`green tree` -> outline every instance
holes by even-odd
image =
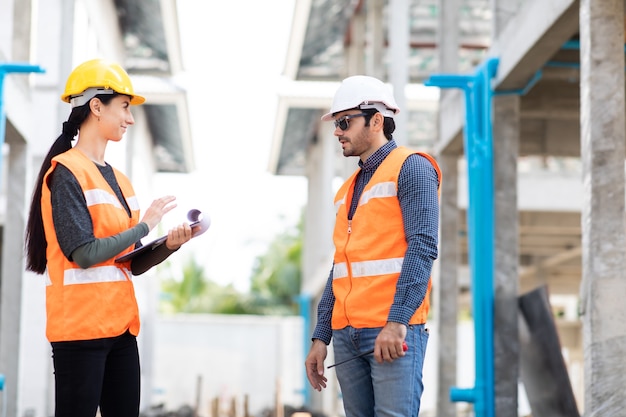
[[[295,300],[300,291],[303,218],[301,217],[299,223],[276,236],[270,244],[266,253],[256,258],[251,274],[251,287],[249,293],[240,293],[231,285],[222,286],[207,278],[203,267],[192,257],[184,264],[182,281],[171,277],[162,281],[161,311],[168,313],[203,313],[226,314],[289,315],[298,313],[298,305]],[[172,264],[166,263],[163,267],[166,271]]]
[[[162,292],[164,295],[162,298],[162,309],[168,312],[187,313],[191,313],[204,312],[208,308],[206,296],[210,287],[209,282],[204,279],[204,269],[192,258],[183,266],[183,277],[181,281],[171,278],[162,281]],[[167,263],[166,267],[171,269],[171,264]]]
[[[300,292],[302,275],[301,264],[303,233],[303,220],[302,215],[296,228],[289,229],[278,235],[271,243],[266,254],[257,258],[252,272],[251,283],[251,293],[257,306],[266,314],[298,314],[298,305],[295,299]]]

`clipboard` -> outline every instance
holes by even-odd
[[[197,229],[191,233],[193,238],[202,234],[207,231],[210,225],[210,220],[209,216],[203,214],[200,210],[192,209],[187,214],[187,218],[190,222],[190,226]],[[161,236],[163,237],[158,238],[115,259],[116,263],[126,262],[143,253],[149,251],[151,251],[164,244],[167,239],[167,235]]]

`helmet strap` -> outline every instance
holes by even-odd
[[[70,101],[72,108],[81,106],[87,103],[94,97],[97,95],[106,94],[114,94],[116,93],[113,89],[101,87],[92,87],[87,89],[80,94],[71,96]]]
[[[379,112],[385,117],[389,117],[393,118],[395,113],[393,110],[387,108],[383,103],[379,102],[364,102],[359,105],[360,110],[361,109],[375,109]]]

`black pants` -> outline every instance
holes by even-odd
[[[128,332],[116,337],[82,341],[56,342],[51,343],[52,347],[55,379],[55,417],[95,417],[99,405],[101,417],[139,417],[140,373],[139,358],[136,337]]]

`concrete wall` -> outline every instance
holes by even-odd
[[[215,398],[219,398],[223,405],[229,406],[232,398],[238,402],[238,410],[242,410],[243,397],[248,395],[250,412],[256,415],[263,409],[275,407],[277,393],[285,405],[298,406],[303,405],[304,376],[303,324],[300,317],[239,316],[227,315],[176,315],[178,316],[154,318],[153,359],[151,364],[143,360],[142,369],[152,366],[153,382],[153,404],[165,403],[168,410],[175,410],[186,404],[194,407],[199,397],[199,415],[210,415],[210,403]]]

